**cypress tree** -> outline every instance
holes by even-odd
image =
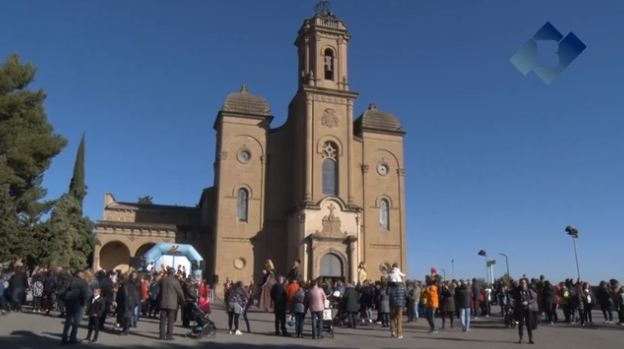
[[[83,134],[79,145],[74,166],[72,178],[70,182],[69,193],[73,196],[80,202],[81,209],[82,211],[82,205],[85,195],[86,197],[85,172],[85,138]]]

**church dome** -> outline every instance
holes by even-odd
[[[397,132],[403,133],[404,131],[398,118],[390,113],[383,112],[378,110],[375,104],[370,104],[368,110],[363,113],[355,122],[358,133],[364,129]]]
[[[247,86],[244,84],[241,88],[240,92],[235,92],[228,95],[221,109],[222,111],[263,116],[272,116],[268,102],[262,97],[249,93]]]

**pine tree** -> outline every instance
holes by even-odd
[[[53,157],[59,153],[66,144],[64,137],[54,133],[52,125],[48,122],[43,105],[46,96],[43,90],[33,91],[26,89],[34,79],[36,70],[32,63],[22,64],[17,55],[11,55],[0,67],[0,262],[19,257],[33,260],[32,255],[38,248],[38,243],[34,238],[41,216],[49,207],[49,203],[41,201],[47,191],[42,187],[43,173],[49,166]]]

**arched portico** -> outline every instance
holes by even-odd
[[[111,241],[102,246],[99,251],[99,261],[101,269],[110,270],[115,270],[120,269],[123,271],[127,271],[129,267],[130,257],[130,249],[123,242],[119,241]]]

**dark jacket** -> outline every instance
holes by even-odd
[[[514,299],[514,311],[517,313],[528,310],[533,311],[537,311],[538,307],[537,306],[537,296],[536,292],[532,289],[528,287],[525,291],[519,286],[513,291]]]
[[[470,308],[471,306],[471,301],[473,297],[473,295],[471,289],[470,289],[464,285],[465,286],[460,286],[456,291],[455,295],[456,307],[461,309]]]
[[[403,283],[394,283],[389,285],[388,289],[390,305],[391,308],[404,308],[406,305],[406,292],[405,287]]]
[[[352,313],[359,312],[360,308],[359,299],[359,293],[353,286],[346,288],[343,298],[345,309],[348,312]]]
[[[28,279],[26,273],[21,268],[13,274],[9,281],[9,288],[14,290],[17,289],[27,289],[28,287]]]
[[[90,291],[88,285],[86,281],[78,277],[73,277],[70,282],[69,286],[64,294],[64,298],[66,306],[84,306],[89,296]]]
[[[288,302],[287,294],[283,283],[276,283],[271,290],[271,299],[273,300],[275,312],[285,311],[287,310]]]
[[[128,296],[128,300],[127,301],[128,305],[132,310],[135,307],[140,304],[140,282],[128,281],[127,284]]]
[[[114,300],[113,284],[111,279],[107,276],[106,275],[97,280],[101,289],[101,296],[107,303],[111,304]]]
[[[178,308],[178,304],[184,304],[184,297],[181,286],[179,282],[174,275],[169,275],[161,279],[160,284],[160,291],[159,295],[160,299],[159,304],[160,309],[167,310],[174,310]]]
[[[542,291],[542,296],[543,304],[546,305],[550,306],[556,302],[556,291],[553,285],[548,282],[545,282]]]
[[[88,317],[94,317],[98,318],[102,316],[106,308],[106,300],[101,296],[94,300],[94,299],[93,295],[89,300],[87,304],[87,308],[86,313]]]
[[[455,312],[456,308],[454,293],[454,290],[447,288],[443,288],[440,294],[440,311],[445,312]]]

